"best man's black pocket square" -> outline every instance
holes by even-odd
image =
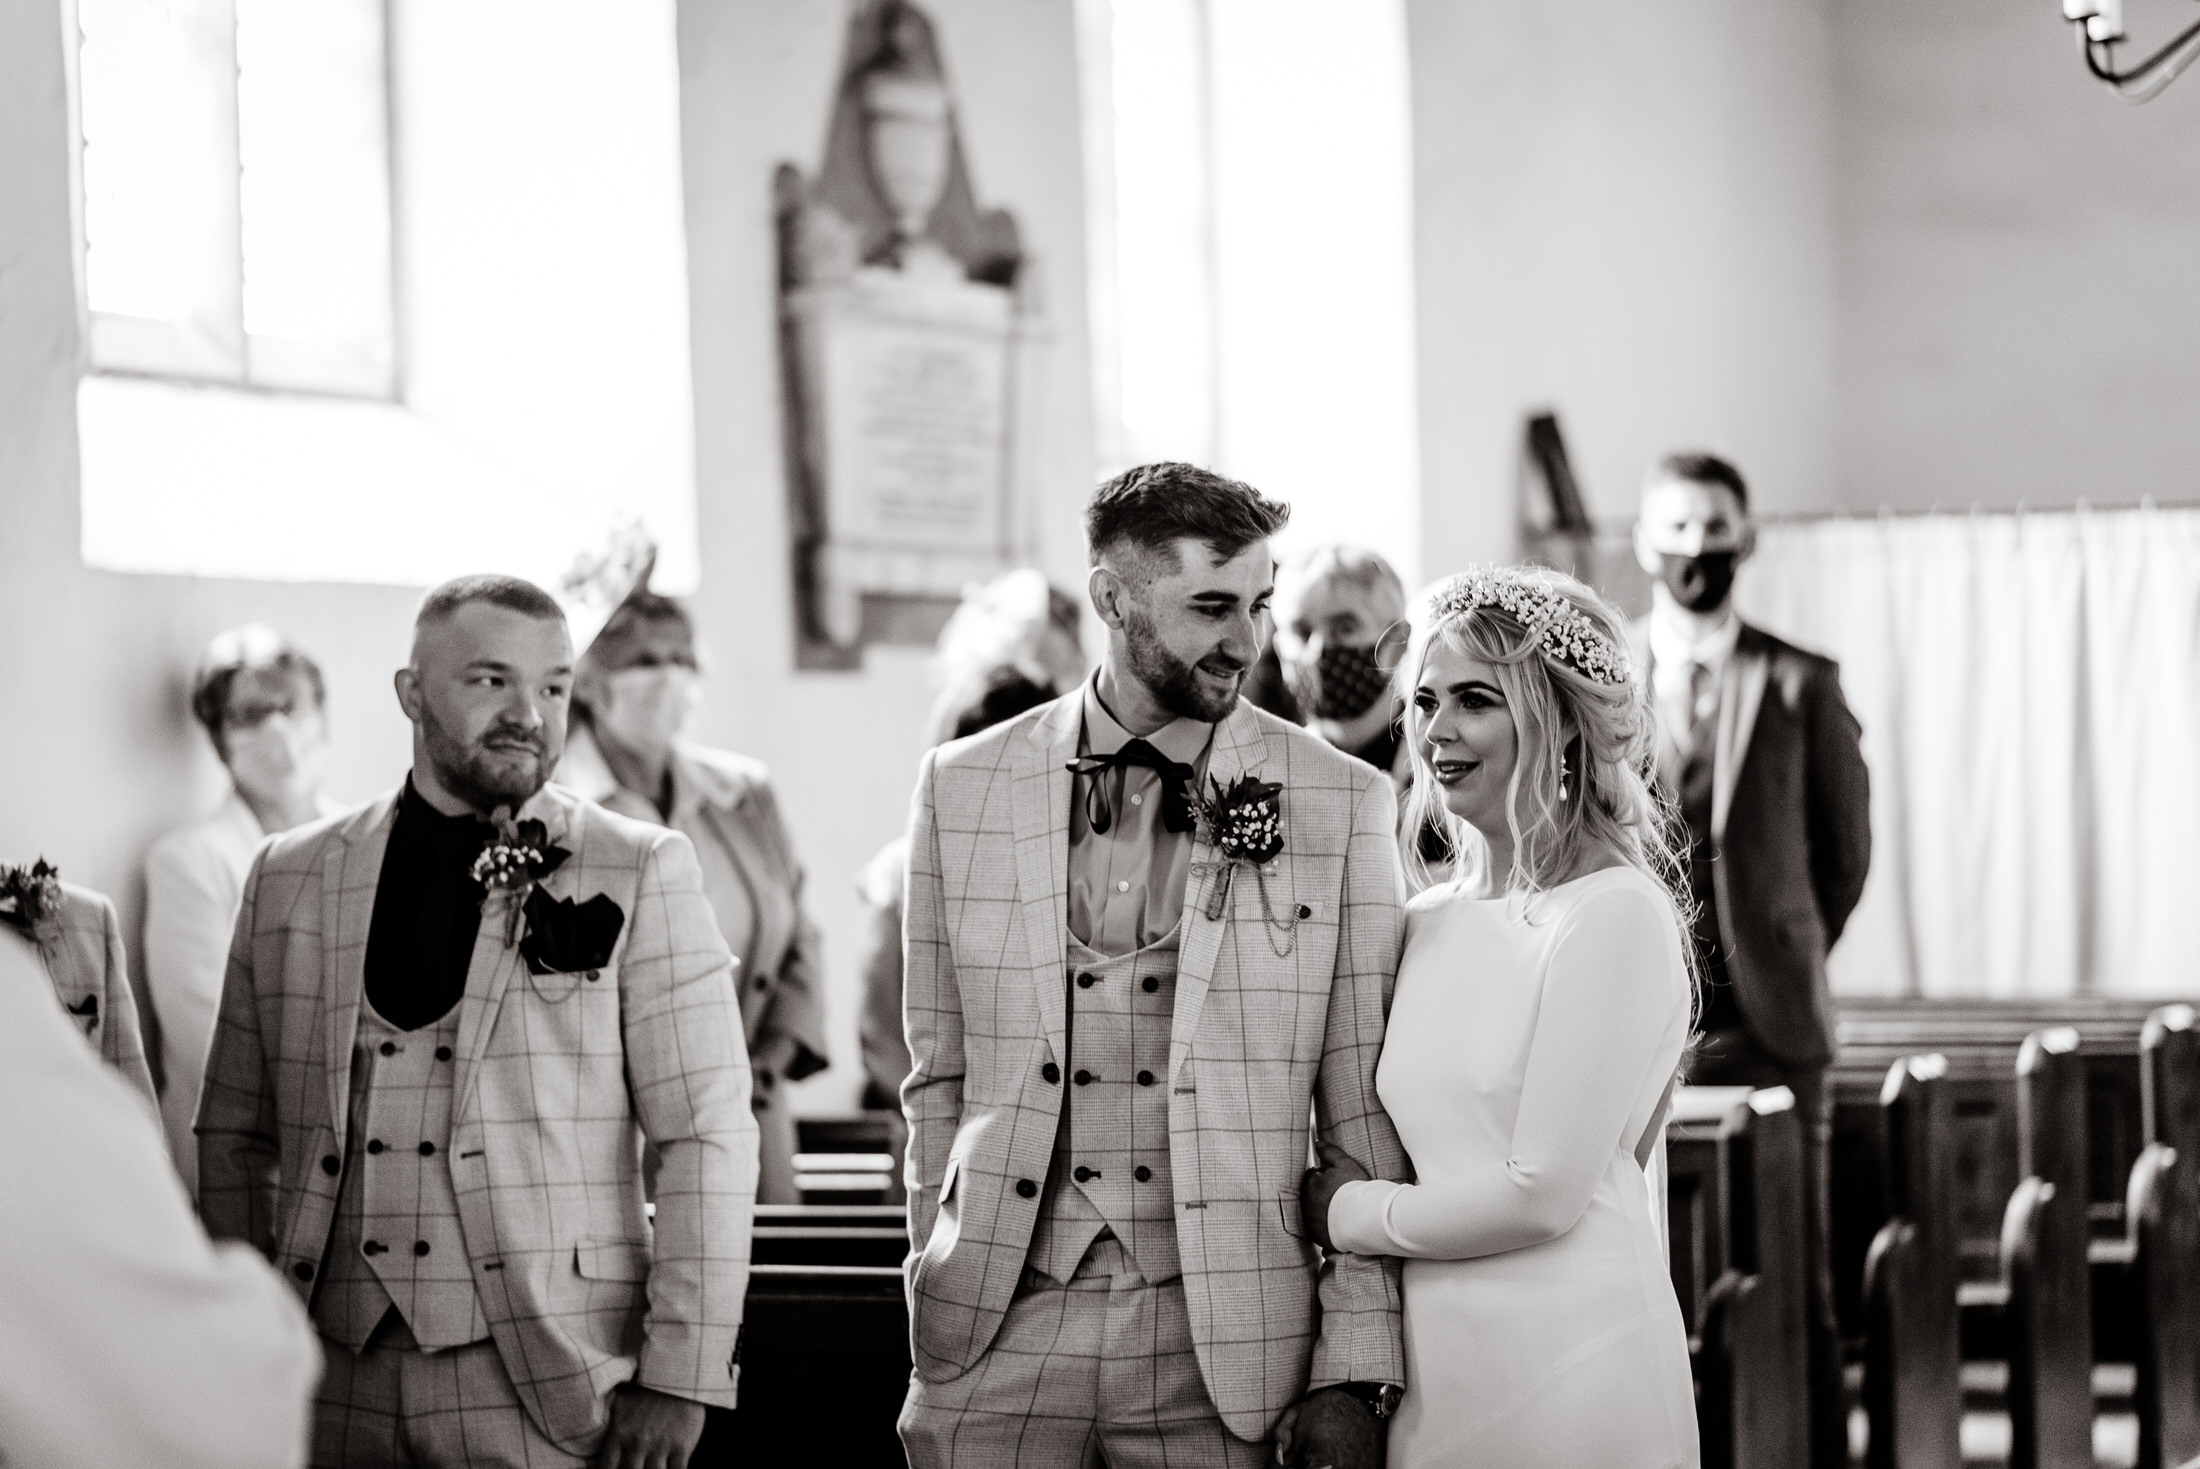
[[[608,963],[623,926],[623,910],[608,895],[600,894],[578,905],[571,899],[552,899],[538,886],[529,895],[525,904],[526,931],[519,948],[532,974],[570,973],[601,968]]]

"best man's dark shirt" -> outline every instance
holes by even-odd
[[[405,1031],[438,1022],[462,998],[482,910],[483,890],[468,872],[494,828],[471,814],[454,817],[439,812],[419,794],[408,776],[400,798],[378,880],[364,961],[365,997],[387,1022]]]

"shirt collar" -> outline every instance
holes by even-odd
[[[1740,620],[1730,602],[1718,624],[1700,639],[1691,639],[1688,631],[1678,618],[1662,616],[1655,609],[1650,619],[1649,637],[1653,662],[1660,669],[1685,667],[1697,663],[1714,672],[1722,667],[1735,649],[1740,629]]]
[[[1098,672],[1084,683],[1082,696],[1085,750],[1094,755],[1113,755],[1134,737],[1109,710],[1097,693]],[[1213,738],[1216,725],[1181,716],[1143,738],[1172,761],[1195,766]]]
[[[490,826],[484,818],[469,812],[453,816],[442,812],[421,796],[409,772],[400,797],[399,816],[407,825],[415,826],[423,835],[447,841],[456,841],[462,838],[478,839]]]

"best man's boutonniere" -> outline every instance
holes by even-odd
[[[511,948],[518,939],[518,926],[527,894],[539,881],[557,869],[571,854],[550,843],[545,823],[538,819],[515,820],[513,808],[504,805],[492,812],[490,835],[468,871],[472,879],[483,887],[485,896],[507,894],[505,947]]]
[[[1197,814],[1221,860],[1212,865],[1207,917],[1220,920],[1224,915],[1238,867],[1251,867],[1259,885],[1262,914],[1271,932],[1271,943],[1279,957],[1287,957],[1295,946],[1296,915],[1277,919],[1267,892],[1267,868],[1284,849],[1279,783],[1264,782],[1251,775],[1241,775],[1226,788],[1210,777],[1210,794],[1197,800]],[[1285,942],[1277,948],[1274,933],[1286,935]]]
[[[0,866],[0,920],[15,927],[33,942],[43,948],[58,936],[63,897],[57,869],[41,857],[30,866]]]

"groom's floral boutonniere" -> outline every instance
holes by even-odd
[[[41,857],[30,866],[0,866],[0,922],[9,923],[42,949],[58,937],[63,896],[57,869]]]
[[[491,815],[492,830],[468,872],[472,879],[483,887],[485,896],[507,894],[505,946],[510,949],[517,941],[519,922],[528,893],[567,859],[570,853],[550,843],[545,823],[538,819],[516,820],[512,807],[498,807]]]
[[[1238,867],[1251,867],[1258,884],[1263,916],[1271,932],[1271,946],[1276,945],[1275,932],[1287,936],[1276,952],[1281,958],[1289,955],[1295,945],[1296,915],[1277,919],[1267,892],[1267,868],[1284,849],[1280,783],[1262,781],[1251,775],[1241,775],[1226,788],[1210,777],[1210,794],[1199,799],[1196,811],[1221,861],[1212,864],[1207,917],[1220,920],[1226,911]]]

